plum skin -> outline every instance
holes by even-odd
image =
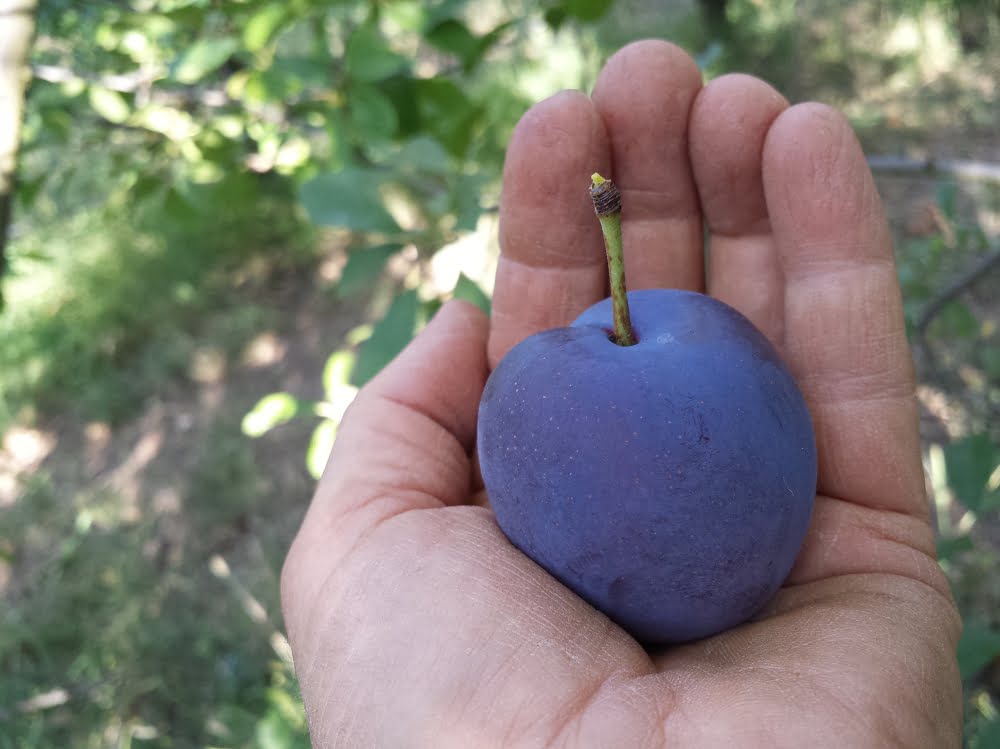
[[[589,308],[569,327],[540,332],[512,348],[489,377],[480,404],[477,441],[482,476],[499,526],[516,547],[645,645],[680,643],[707,637],[742,623],[761,610],[786,579],[804,540],[815,498],[817,465],[814,431],[804,398],[773,345],[744,316],[722,302],[695,292],[659,289],[628,292],[636,345],[623,348],[608,338],[613,329],[610,298]]]

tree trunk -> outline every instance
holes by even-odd
[[[22,122],[25,90],[30,76],[28,60],[34,32],[37,0],[0,0],[0,280],[6,269],[6,247],[11,223],[20,128]]]

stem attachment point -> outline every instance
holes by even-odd
[[[614,342],[623,346],[635,345],[636,341],[631,324],[625,282],[621,227],[621,193],[612,181],[604,178],[599,173],[594,173],[591,178],[590,194],[597,215],[600,221],[605,243],[609,273],[614,321]]]

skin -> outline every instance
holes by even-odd
[[[953,653],[961,624],[935,556],[921,469],[913,375],[887,223],[859,145],[842,115],[820,104],[790,105],[763,81],[734,74],[703,85],[693,60],[669,43],[649,41],[629,45],[609,60],[591,96],[563,92],[526,113],[510,142],[501,208],[501,245],[492,321],[465,303],[449,303],[395,362],[363,389],[345,417],[330,462],[282,573],[283,605],[315,747],[959,747],[962,692]],[[624,192],[623,230],[630,287],[675,287],[707,291],[744,312],[778,346],[808,399],[819,450],[818,496],[808,538],[786,584],[758,620],[692,645],[649,653],[513,548],[495,525],[472,458],[477,406],[488,371],[518,341],[540,329],[565,325],[606,292],[603,244],[585,191],[594,170],[614,178]],[[702,221],[711,236],[711,264],[703,267]]]

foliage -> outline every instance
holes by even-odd
[[[526,50],[552,32],[543,15],[557,19],[570,48],[580,19],[597,19],[608,2],[550,2],[536,11],[496,5],[484,27],[461,0],[431,3],[300,0],[140,0],[79,3],[55,0],[42,4],[19,176],[18,209],[6,286],[12,303],[0,320],[0,430],[13,423],[50,425],[52,419],[118,428],[171,386],[200,387],[193,365],[202,349],[218,350],[226,364],[281,313],[265,302],[248,302],[268,278],[315,276],[323,262],[346,253],[346,263],[326,291],[372,322],[354,329],[326,365],[323,397],[313,401],[289,393],[272,395],[253,408],[236,396],[208,433],[190,431],[193,465],[168,454],[153,459],[137,488],[127,488],[73,459],[69,472],[57,462],[22,477],[15,505],[0,508],[0,585],[4,592],[0,644],[0,746],[216,746],[307,747],[306,724],[277,617],[277,575],[303,495],[293,508],[265,501],[273,481],[257,465],[255,445],[241,438],[239,426],[255,436],[294,416],[313,415],[320,424],[301,444],[313,476],[321,472],[341,415],[358,387],[394,355],[447,297],[489,306],[475,279],[455,271],[453,287],[427,286],[437,250],[476,230],[495,207],[504,147],[512,126],[554,70]],[[227,564],[242,555],[241,576]]]
[[[967,733],[971,746],[991,746],[1000,728],[1000,721],[990,675],[1000,662],[1000,590],[996,585],[997,533],[1000,528],[1000,439],[996,416],[1000,398],[1000,372],[993,363],[1000,352],[995,320],[996,308],[988,303],[989,280],[984,277],[978,288],[974,283],[941,307],[935,301],[952,280],[985,254],[993,251],[987,232],[962,204],[984,205],[1000,198],[987,187],[972,188],[978,194],[970,195],[956,183],[946,180],[937,182],[933,203],[924,208],[934,228],[923,236],[909,238],[899,246],[897,261],[907,325],[924,370],[926,385],[959,395],[964,424],[952,423],[950,439],[932,441],[928,447],[927,464],[938,531],[938,556],[949,578],[965,624],[957,655],[966,690]],[[927,318],[926,309],[940,308],[938,315]]]
[[[192,387],[191,360],[206,345],[234,360],[252,337],[287,312],[258,298],[262,278],[323,278],[328,299],[354,315],[329,357],[316,392],[288,385],[252,404],[265,389],[232,400],[206,433],[191,433],[192,465],[155,460],[150,471],[179,496],[179,511],[155,511],[157,482],[147,477],[138,497],[143,515],[131,517],[121,489],[85,472],[74,452],[75,475],[44,467],[24,478],[16,505],[0,509],[0,563],[25,573],[5,591],[0,627],[0,746],[178,746],[305,747],[307,729],[277,619],[277,573],[309,484],[288,505],[271,501],[280,481],[260,468],[260,453],[292,443],[314,478],[322,471],[343,412],[361,386],[398,352],[444,300],[455,296],[488,308],[489,296],[471,271],[435,277],[435,266],[465,238],[485,243],[497,201],[504,148],[518,116],[534,101],[562,87],[587,88],[608,51],[640,36],[669,35],[696,53],[707,78],[735,69],[761,74],[795,99],[807,95],[846,105],[870,138],[890,120],[883,95],[895,106],[936,103],[926,95],[947,85],[972,94],[976,108],[937,106],[944,119],[903,116],[911,127],[995,120],[968,70],[996,36],[996,18],[961,0],[897,0],[895,7],[915,18],[938,12],[954,37],[986,47],[963,58],[964,75],[921,79],[919,54],[885,50],[887,11],[873,3],[852,3],[863,33],[830,23],[816,4],[728,0],[728,28],[708,30],[689,6],[605,0],[548,0],[539,4],[482,0],[100,0],[49,0],[42,4],[20,170],[10,272],[4,281],[11,303],[0,321],[0,431],[13,421],[125,423],[171,384]],[[1000,641],[997,565],[1000,356],[994,302],[983,289],[958,296],[928,325],[924,343],[938,365],[930,384],[959,398],[964,421],[927,453],[941,535],[938,548],[968,625],[958,653],[966,681],[969,746],[993,746],[1000,727],[994,678]],[[900,243],[899,270],[911,332],[934,295],[993,241],[968,205],[997,209],[997,198],[944,181],[937,193],[938,230]],[[49,711],[13,709],[52,689],[66,689],[67,704]]]
[[[93,747],[138,745],[160,747],[213,745],[268,748],[308,746],[305,722],[286,648],[272,621],[259,612],[277,612],[277,576],[282,550],[255,550],[260,579],[239,580],[226,565],[235,523],[252,513],[263,519],[269,515],[266,485],[255,471],[247,442],[224,438],[235,429],[230,417],[222,417],[202,439],[199,461],[178,488],[178,506],[134,517],[110,488],[66,497],[52,476],[40,472],[32,481],[18,505],[4,515],[0,543],[34,562],[6,595],[6,604],[0,614],[0,668],[6,676],[0,683],[0,747]],[[30,708],[39,695],[55,696],[55,710]]]

